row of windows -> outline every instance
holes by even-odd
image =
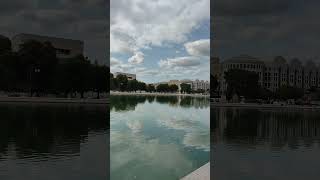
[[[263,65],[259,64],[228,64],[225,66],[229,69],[239,68],[248,69],[262,69],[263,67]],[[282,69],[283,68],[278,68],[264,67],[264,70],[267,71],[280,71],[284,72],[293,73],[293,74],[298,73],[302,74],[303,73],[303,69],[291,69],[289,70],[288,68]],[[314,75],[318,75],[319,72],[309,71],[309,75],[311,76]]]
[[[252,69],[262,69],[262,65],[260,64],[240,64],[236,63],[238,64],[227,64],[226,67],[229,68],[237,68]]]
[[[298,80],[297,83],[292,82],[288,83],[291,85],[295,85],[299,87],[303,87],[301,86],[308,87],[317,85],[317,82],[314,80],[310,81],[312,82],[310,84],[309,81],[305,82],[303,86],[302,83],[302,81],[300,80]],[[269,88],[278,88],[279,86],[277,82],[269,82],[271,81],[267,82],[266,81],[262,84],[264,84],[264,87]],[[286,81],[285,81],[280,84],[283,85],[287,84]],[[320,87],[320,78],[318,78],[318,84]]]
[[[274,81],[278,81],[278,77],[273,77],[273,78],[269,76],[265,76],[264,79],[266,81],[271,81],[269,80],[274,79]],[[310,82],[308,81],[313,82],[315,83],[317,79],[318,79],[319,84],[320,82],[320,78],[311,78],[313,79],[304,79],[305,82]],[[289,79],[290,82],[294,82],[294,78],[291,76]],[[285,81],[288,79],[284,77],[283,78],[282,76],[281,81]],[[300,82],[302,81],[301,78],[301,77],[296,80]]]
[[[71,51],[66,49],[61,49],[55,48],[57,54],[68,55],[70,55]]]

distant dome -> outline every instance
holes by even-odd
[[[263,64],[265,63],[257,58],[247,55],[241,55],[239,56],[233,57],[224,61],[226,63],[248,63],[259,64]]]

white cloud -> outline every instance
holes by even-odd
[[[117,59],[113,57],[111,57],[110,64],[112,66],[118,65],[121,64],[121,63],[122,62]]]
[[[142,77],[145,76],[154,76],[158,74],[159,74],[159,70],[154,69],[140,68],[136,68],[136,73],[142,76]]]
[[[134,64],[142,64],[144,61],[144,53],[143,53],[139,51],[140,52],[136,52],[133,56],[128,59],[128,62]]]
[[[186,56],[188,57],[179,57],[170,59],[170,58],[166,60],[160,60],[158,63],[161,68],[167,68],[184,67],[188,67],[201,65],[200,64],[199,58],[190,56]]]
[[[135,73],[142,81],[151,82],[156,82],[169,79],[198,78],[204,76],[203,69],[209,66],[209,61],[203,61],[203,54],[206,53],[203,49],[203,42],[200,42],[201,45],[193,44],[201,47],[194,47],[194,53],[185,53],[186,49],[185,44],[192,35],[193,31],[199,28],[210,19],[210,0],[155,0],[151,1],[137,0],[111,0],[110,39],[110,48],[111,54],[123,54],[129,57],[127,63],[123,58],[121,63],[110,69],[131,73]],[[159,62],[144,63],[144,54],[150,54],[150,50],[155,51],[163,51],[159,48],[173,49],[178,57],[174,58],[161,57]],[[157,57],[157,55],[151,57],[150,61]],[[147,49],[149,53],[145,53]]]
[[[138,50],[146,48],[150,48],[150,46],[161,46],[165,43],[184,43],[187,39],[187,35],[200,26],[198,25],[205,20],[209,20],[210,16],[210,0],[167,0],[155,1],[133,0],[111,0],[111,26],[110,30],[111,52],[123,52],[127,53],[133,49]]]
[[[140,120],[134,120],[130,121],[126,121],[128,122],[126,123],[128,127],[129,128],[131,129],[133,133],[140,133],[143,129],[143,122]]]
[[[183,144],[186,146],[191,147],[193,147],[197,149],[202,149],[206,151],[210,151],[210,132],[208,131],[198,132],[200,131],[194,131],[190,133],[188,133],[186,134],[183,140]]]
[[[115,72],[131,72],[134,67],[134,65],[129,63],[124,63],[124,62],[117,59],[113,57],[111,57],[110,62],[110,71],[114,73]]]
[[[185,43],[184,45],[188,53],[193,56],[204,56],[209,57],[210,55],[210,39],[201,39],[196,41]]]
[[[110,36],[110,52],[117,53],[133,53],[135,49],[133,44],[134,44],[133,40],[129,37],[124,34],[118,33],[111,33]]]

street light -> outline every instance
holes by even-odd
[[[30,76],[29,74],[30,78],[30,95],[32,98],[32,83],[33,85],[32,80],[32,69],[30,72]],[[40,68],[34,68],[34,73],[40,73]],[[31,68],[33,68],[32,66]]]

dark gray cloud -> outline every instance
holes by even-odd
[[[28,1],[14,0],[3,0],[1,1],[0,2],[0,15],[7,15],[13,12],[22,10],[28,8],[33,8],[35,6],[35,2],[32,0]]]
[[[97,59],[101,63],[108,63],[107,59],[107,55],[109,51],[107,35],[108,34],[109,10],[109,1],[105,0],[58,0],[54,1],[50,0],[31,0],[27,1],[15,0],[2,0],[0,3],[0,34],[11,37],[19,33],[28,33],[51,36],[83,40],[85,43],[85,53],[89,58],[93,60]]]
[[[292,3],[291,2],[296,0],[215,0],[217,1],[212,3],[214,3],[214,10],[215,8],[214,14],[218,16],[220,15],[225,16],[241,16],[254,15],[258,15],[274,13],[280,13],[288,10]]]
[[[315,0],[304,1],[300,0],[268,0],[264,1],[248,0],[213,0],[212,16],[212,26],[213,30],[212,35],[212,47],[211,51],[213,56],[218,56],[225,58],[241,54],[248,54],[259,57],[266,58],[270,58],[278,55],[282,55],[290,59],[294,57],[297,57],[303,60],[313,58],[316,60],[319,56],[320,39],[318,34],[320,30],[320,23],[318,19],[320,13],[318,9],[320,2]]]

